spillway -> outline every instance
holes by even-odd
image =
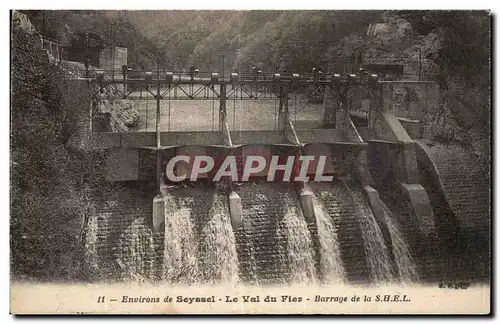
[[[187,203],[189,201],[180,201],[172,197],[166,197],[165,229],[164,266],[164,278],[167,282],[189,284],[202,283],[198,269],[197,247],[198,243],[195,235],[193,210]]]
[[[150,256],[154,255],[154,246],[152,233],[144,223],[144,219],[135,219],[125,230],[120,237],[120,253],[119,264],[123,271],[125,279],[131,279],[135,281],[146,281],[153,277],[154,269],[154,265],[153,260]]]
[[[394,258],[397,274],[398,277],[401,283],[408,284],[414,284],[420,282],[417,266],[412,256],[408,245],[402,233],[398,227],[391,211],[383,202],[382,204],[385,219],[391,237],[392,245],[392,253],[394,254]]]
[[[352,198],[361,227],[362,233],[362,240],[365,246],[366,256],[372,280],[376,283],[393,282],[395,279],[392,269],[390,252],[385,244],[381,230],[363,193],[359,187],[352,183],[347,183],[346,181],[345,185],[349,193]]]
[[[228,207],[222,193],[213,188],[176,188],[168,191],[166,199],[164,263],[164,279],[171,283],[197,284],[208,283],[215,284],[219,283],[232,284],[239,282],[239,273],[236,250],[235,239],[231,226]]]
[[[224,196],[220,193],[216,193],[212,207],[208,212],[209,218],[207,222],[203,224],[201,231],[199,254],[199,260],[200,270],[203,275],[205,283],[214,284],[224,283],[225,284],[235,284],[239,282],[239,271],[235,237],[231,224],[228,207]]]
[[[165,189],[165,233],[153,234],[147,222],[151,196],[137,198],[138,188],[124,188],[107,197],[95,216],[88,220],[86,238],[86,267],[90,273],[105,273],[101,278],[140,281],[161,281],[173,284],[197,285],[202,284],[313,284],[374,283],[399,281],[410,284],[419,281],[418,271],[405,239],[391,210],[384,205],[384,215],[392,241],[391,247],[386,247],[382,234],[364,194],[358,185],[335,180],[330,183],[309,183],[308,187],[313,193],[315,219],[306,219],[302,211],[298,189],[289,184],[269,183],[247,183],[236,185],[235,189],[241,198],[243,217],[241,227],[232,228],[227,191],[211,186],[196,186],[190,187],[174,186]]]
[[[312,284],[317,282],[316,263],[316,255],[311,236],[307,224],[301,211],[292,201],[284,201],[284,216],[278,229],[277,237],[286,237],[286,249],[288,258],[288,262],[290,274],[289,283]]]
[[[318,239],[321,245],[320,261],[320,267],[322,274],[322,279],[326,284],[330,281],[337,282],[349,282],[358,284],[370,282],[370,273],[368,268],[367,259],[360,222],[353,206],[351,198],[348,191],[342,182],[337,179],[330,183],[309,183],[308,187],[314,193],[318,231]]]
[[[320,200],[314,195],[313,200],[315,211],[317,226],[317,235],[319,242],[320,249],[319,254],[319,270],[322,283],[327,284],[340,284],[345,282],[345,270],[343,264],[337,232],[338,230],[329,216]]]
[[[238,235],[239,257],[240,265],[248,269],[242,271],[247,276],[246,280],[258,284],[270,284],[307,283],[316,282],[317,278],[315,267],[316,259],[313,241],[306,221],[298,204],[297,192],[288,184],[254,183],[246,183],[238,186],[237,191],[241,198],[243,210],[243,228]]]

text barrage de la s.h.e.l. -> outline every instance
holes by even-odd
[[[388,294],[382,295],[379,294],[375,295],[366,295],[360,296],[356,295],[346,296],[320,296],[322,295],[306,296],[278,295],[267,295],[263,296],[259,295],[225,296],[218,297],[216,296],[198,296],[194,297],[178,295],[179,296],[151,297],[141,297],[122,296],[121,299],[115,298],[109,298],[109,301],[125,303],[182,303],[186,304],[203,303],[215,303],[219,302],[226,303],[258,303],[262,302],[266,303],[270,302],[293,303],[309,302],[326,303],[339,303],[339,304],[351,302],[410,302],[408,295],[394,294]],[[106,302],[106,296],[99,296],[98,303]]]

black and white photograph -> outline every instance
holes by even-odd
[[[251,10],[10,10],[10,313],[16,314],[490,314],[492,185],[491,52],[492,12],[484,10]]]

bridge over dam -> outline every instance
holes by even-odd
[[[76,111],[80,132],[74,143],[82,149],[101,152],[105,155],[105,179],[100,189],[94,192],[95,213],[88,221],[86,232],[86,263],[94,277],[109,280],[165,281],[174,284],[226,283],[231,284],[353,283],[358,284],[438,282],[445,279],[487,280],[489,273],[488,257],[477,253],[488,236],[489,216],[486,210],[459,212],[464,203],[475,204],[474,200],[452,190],[460,168],[454,168],[455,178],[446,176],[448,163],[436,160],[435,151],[428,146],[423,122],[426,113],[438,104],[439,88],[434,82],[386,81],[363,71],[356,74],[321,73],[280,75],[260,73],[237,74],[201,73],[193,69],[188,73],[170,72],[136,73],[124,69],[123,74],[100,71],[72,80],[75,91],[88,99]],[[125,131],[111,131],[109,124],[117,115],[112,105],[124,105],[135,110],[140,117],[138,124]],[[250,156],[260,156],[267,162],[266,167],[245,177],[243,167]],[[215,172],[228,157],[235,157],[237,178],[226,174],[218,180]],[[205,170],[192,179],[195,157],[212,157],[215,170]],[[286,165],[293,156],[290,174],[278,169],[272,182],[268,181],[272,156],[277,156],[278,165]],[[170,172],[187,177],[178,183],[168,177],[169,162],[177,156],[189,156],[191,160],[178,162]],[[395,94],[401,89],[417,93],[417,99],[402,107]],[[301,178],[297,159],[308,155],[315,161],[305,173],[310,179]],[[488,198],[486,180],[474,184],[478,194]],[[458,147],[457,154],[470,155]],[[317,165],[324,156],[322,169]]]

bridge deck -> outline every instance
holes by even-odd
[[[156,148],[156,132],[94,132],[89,134],[88,139],[88,147],[94,149],[100,149],[124,147],[135,148]],[[222,132],[214,131],[195,131],[191,132],[161,132],[161,147],[188,146],[229,146],[225,140]],[[256,131],[231,131],[229,132],[233,146],[252,144],[277,145],[290,145],[295,146],[296,144],[287,140],[283,132],[276,130],[260,130]],[[301,144],[319,143],[349,145],[359,145],[359,141],[353,141],[348,138],[343,130],[335,129],[312,129],[306,130],[303,129],[295,131]]]

